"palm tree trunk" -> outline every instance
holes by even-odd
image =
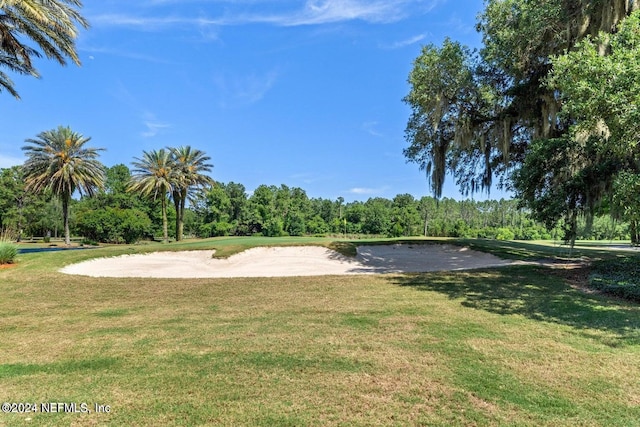
[[[424,226],[424,236],[427,237],[428,233],[428,217],[429,216],[425,215]]]
[[[65,235],[65,244],[70,247],[70,239],[69,216],[69,203],[70,195],[64,194],[62,196],[62,206],[63,216]]]
[[[184,189],[181,191],[180,206],[179,225],[178,230],[177,232],[180,237],[181,241],[183,237],[184,227],[184,217],[185,207],[187,195],[187,191],[188,190]]]
[[[172,200],[173,198],[176,213],[175,230],[176,241],[180,241],[181,240],[181,236],[179,232],[180,222],[180,203],[181,195],[179,190],[174,190],[172,193]]]
[[[164,243],[168,243],[168,228],[167,209],[166,196],[163,196],[162,201],[162,206],[163,228],[163,241]]]

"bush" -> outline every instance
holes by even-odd
[[[398,237],[402,236],[404,231],[402,226],[398,223],[395,223],[391,228],[391,229],[389,233],[389,237]]]
[[[234,234],[237,230],[237,222],[229,223],[225,221],[221,221],[217,222],[212,222],[200,225],[197,231],[197,236],[201,238],[205,238],[223,236],[228,236]]]
[[[307,232],[314,235],[317,234],[321,234],[329,232],[329,228],[325,221],[318,215],[315,215],[314,217],[307,221]]]
[[[76,219],[76,226],[80,234],[84,235],[86,239],[96,241],[107,243],[134,243],[146,236],[150,233],[151,225],[151,221],[147,214],[137,209],[121,209],[108,207],[102,210],[78,212]]]
[[[283,223],[279,218],[274,218],[267,221],[263,230],[263,234],[268,237],[279,237],[285,235],[283,228]]]
[[[511,229],[507,228],[498,228],[496,231],[496,237],[494,237],[498,240],[512,240],[515,238],[515,234]]]
[[[6,242],[0,242],[0,264],[10,264],[14,263],[16,257],[18,252],[18,250],[16,246],[10,243]]]
[[[304,217],[299,213],[293,213],[287,217],[288,222],[286,228],[286,232],[292,236],[301,236],[305,234],[306,230],[306,226]]]

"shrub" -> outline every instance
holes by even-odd
[[[0,242],[0,264],[13,264],[17,255],[18,251],[16,246],[10,243],[6,242]]]
[[[399,237],[403,235],[404,230],[402,226],[398,223],[395,223],[391,228],[391,229],[389,233],[389,237]]]
[[[227,236],[231,235],[237,228],[235,222],[234,224],[223,221],[218,222],[213,222],[205,224],[200,225],[198,229],[198,237],[206,238],[210,237]]]
[[[76,226],[80,234],[84,235],[86,239],[94,241],[109,243],[134,243],[150,233],[151,225],[151,221],[147,214],[137,209],[122,209],[109,207],[99,210],[78,212],[76,219]]]
[[[307,232],[311,234],[321,234],[329,232],[329,228],[325,221],[318,215],[316,215],[307,221]],[[339,226],[337,229],[340,230]]]
[[[499,240],[512,240],[515,238],[515,234],[511,229],[507,228],[498,228],[496,231],[496,239]]]
[[[279,219],[275,218],[267,221],[263,230],[263,234],[268,237],[279,237],[285,235],[283,228],[283,222]]]
[[[286,231],[289,235],[294,236],[302,236],[306,231],[306,226],[304,217],[299,213],[294,213],[288,216],[287,221]]]

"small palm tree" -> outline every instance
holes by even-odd
[[[203,173],[211,171],[213,165],[205,162],[211,159],[203,151],[196,149],[192,149],[191,146],[181,146],[177,148],[169,148],[174,166],[173,177],[174,186],[172,192],[172,196],[176,210],[176,240],[181,240],[183,235],[184,223],[184,214],[186,201],[189,196],[189,191],[195,188],[213,184],[213,179]]]
[[[27,139],[26,142],[30,144],[22,147],[27,157],[24,167],[25,181],[25,190],[39,193],[48,190],[61,199],[65,233],[65,243],[70,246],[69,215],[69,204],[72,196],[77,189],[81,195],[85,194],[91,196],[104,187],[105,173],[105,168],[97,159],[102,148],[88,148],[84,146],[90,139],[66,127],[61,126],[56,129],[43,132],[37,135],[35,139]]]
[[[54,59],[62,65],[66,65],[65,58],[69,58],[76,64],[80,64],[74,41],[79,33],[76,24],[88,29],[88,23],[80,14],[78,10],[82,5],[81,0],[1,0],[0,5],[0,65],[20,74],[39,76],[32,63],[32,57],[41,57],[41,52],[49,58]],[[10,78],[4,73],[0,71],[0,86],[17,98],[19,97]],[[33,41],[40,51],[25,44],[25,39]]]
[[[131,181],[129,185],[129,191],[135,191],[140,193],[145,196],[152,196],[155,201],[159,197],[161,201],[163,224],[163,239],[165,243],[168,242],[167,197],[174,188],[173,179],[173,165],[170,151],[161,148],[160,150],[144,151],[142,158],[136,158],[132,163],[133,167]]]

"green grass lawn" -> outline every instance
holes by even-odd
[[[640,306],[581,290],[568,285],[557,271],[539,266],[517,266],[468,272],[365,276],[241,279],[115,279],[68,276],[57,272],[58,267],[88,258],[165,249],[171,250],[216,248],[223,256],[260,244],[320,244],[351,253],[354,243],[308,238],[222,238],[171,244],[127,245],[79,251],[19,255],[16,267],[0,270],[0,394],[5,402],[53,402],[111,406],[109,413],[46,413],[0,414],[0,426],[107,425],[157,426],[164,425],[292,425],[415,425],[640,426]],[[532,259],[566,256],[552,246],[507,242],[455,241],[513,258]],[[630,256],[601,250],[580,249],[579,256],[597,259]]]

